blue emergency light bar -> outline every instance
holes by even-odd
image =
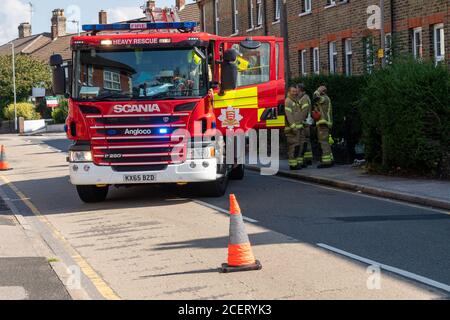
[[[158,22],[154,23],[144,22],[138,22],[134,23],[126,23],[104,24],[93,24],[83,25],[82,27],[84,31],[89,32],[113,31],[136,30],[144,30],[167,29],[175,29],[188,30],[192,30],[199,24],[196,22]]]

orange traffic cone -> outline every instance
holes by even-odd
[[[6,160],[6,156],[5,149],[4,145],[1,145],[0,162],[0,171],[3,171],[10,170],[8,163]]]
[[[248,236],[246,232],[243,219],[239,205],[234,194],[230,194],[230,234],[228,248],[228,264],[222,264],[220,271],[224,273],[231,272],[257,270],[263,269],[261,263],[254,257]]]

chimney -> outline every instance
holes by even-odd
[[[176,8],[177,6],[178,10],[182,10],[184,8],[186,1],[184,0],[176,0],[175,2],[176,4]]]
[[[32,32],[31,31],[31,24],[27,22],[23,23],[21,23],[18,28],[19,38],[23,38],[31,36]]]
[[[52,24],[51,28],[51,32],[52,38],[53,40],[59,37],[66,35],[66,18],[64,15],[64,9],[56,9],[52,11],[52,15],[51,22]]]
[[[99,13],[99,24],[107,24],[107,12],[103,10],[102,9]]]

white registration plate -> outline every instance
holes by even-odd
[[[152,174],[134,174],[132,175],[124,175],[123,178],[124,182],[131,183],[136,182],[134,183],[138,183],[143,182],[141,183],[150,182],[157,182],[156,175]]]

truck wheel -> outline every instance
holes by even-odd
[[[222,177],[214,181],[207,182],[201,183],[201,196],[208,197],[220,197],[224,195],[227,189],[229,179],[227,174]]]
[[[241,164],[231,170],[229,178],[232,180],[242,180],[244,177],[245,172],[245,168],[243,164]]]
[[[110,186],[98,187],[94,185],[78,185],[76,186],[78,194],[81,200],[86,203],[92,203],[101,202],[105,200],[107,196],[109,188],[109,187]]]

